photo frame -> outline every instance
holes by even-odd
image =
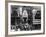
[[[8,35],[27,35],[40,34],[44,34],[45,30],[45,27],[44,29],[45,25],[45,10],[44,5],[45,7],[44,3],[32,2],[23,2],[16,1],[12,2],[8,2]]]

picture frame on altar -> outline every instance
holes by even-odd
[[[39,34],[44,34],[45,30],[44,25],[45,27],[45,15],[44,17],[45,13],[44,9],[45,11],[44,7],[44,3],[39,3],[35,2],[37,3],[33,2],[8,2],[8,35],[25,35],[30,34],[28,35]]]

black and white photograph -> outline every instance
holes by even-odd
[[[43,24],[44,26],[43,21],[43,13],[44,15],[43,8],[43,4],[38,4],[26,3],[8,3],[8,33],[9,35],[16,34],[27,34],[31,33],[29,34],[38,33],[43,33]]]
[[[14,6],[11,6],[11,9],[12,11],[11,11],[11,30],[19,31],[20,30],[20,31],[38,30],[41,29],[41,10],[39,10],[39,8],[41,9],[39,6],[37,8],[36,7],[31,7],[31,6],[16,6],[15,4]],[[38,8],[39,7],[39,8]]]

